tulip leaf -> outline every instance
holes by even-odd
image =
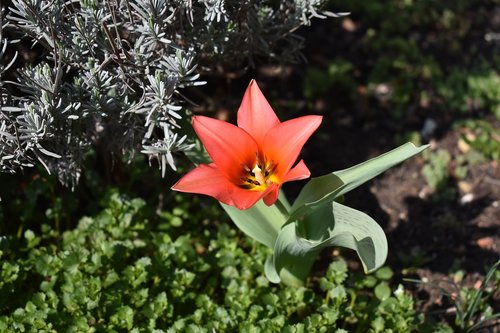
[[[261,200],[247,210],[240,210],[232,206],[221,203],[222,206],[232,220],[237,226],[241,230],[247,235],[259,242],[271,248],[274,248],[276,239],[281,228],[287,219],[286,214],[279,209],[277,205],[268,206],[264,204],[263,200]],[[284,209],[288,211],[291,208],[283,193],[281,191],[278,199],[283,205]]]
[[[292,206],[289,221],[290,222],[309,213],[312,210],[324,204],[335,200],[346,193],[368,181],[390,168],[415,155],[421,152],[428,147],[428,145],[417,147],[411,143],[407,143],[399,147],[379,156],[349,168],[311,179],[304,187]]]
[[[280,277],[276,271],[274,263],[274,255],[270,255],[266,260],[264,267],[265,274],[268,280],[273,283],[280,283],[281,281]]]
[[[299,221],[285,225],[279,233],[274,249],[274,257],[266,261],[266,275],[271,282],[281,281],[290,285],[302,285],[309,274],[316,257],[323,248],[333,246],[339,246],[348,248],[357,252],[366,273],[370,273],[382,266],[387,256],[388,251],[387,240],[382,228],[369,216],[359,211],[336,202],[331,202],[315,210]]]

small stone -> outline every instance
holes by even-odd
[[[428,198],[433,192],[433,190],[432,188],[428,186],[425,186],[419,191],[418,196],[419,198],[424,200]]]
[[[465,140],[461,139],[459,139],[458,142],[458,148],[462,153],[466,153],[470,151],[470,146]]]
[[[477,240],[476,239],[476,243],[480,248],[485,249],[491,249],[493,245],[493,241],[494,242],[492,237],[484,237]]]
[[[474,199],[474,194],[472,193],[468,193],[466,194],[460,198],[460,204],[463,205],[467,204],[473,201]]]
[[[476,140],[476,135],[472,132],[467,132],[466,135],[465,135],[468,141],[472,142]]]
[[[476,289],[479,289],[481,287],[482,283],[482,282],[481,280],[477,280],[474,285],[475,290]]]
[[[427,140],[431,138],[435,132],[438,126],[437,122],[434,120],[430,118],[427,118],[425,121],[421,130],[421,134],[424,139]]]
[[[344,18],[342,22],[342,28],[346,30],[346,31],[353,32],[357,29],[357,27],[353,20],[349,18]]]
[[[469,182],[463,181],[459,181],[458,184],[458,186],[461,192],[463,193],[467,193],[471,192],[472,188],[472,186]]]

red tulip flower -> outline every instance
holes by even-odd
[[[202,116],[193,116],[193,127],[212,160],[211,164],[201,164],[181,178],[171,189],[178,191],[203,194],[211,196],[221,202],[235,207],[241,210],[248,209],[261,199],[269,206],[276,202],[280,188],[284,182],[304,179],[310,177],[310,172],[302,160],[293,166],[303,146],[322,121],[322,116],[305,116],[282,122],[281,123],[253,79],[247,88],[237,115],[237,126],[220,120]]]

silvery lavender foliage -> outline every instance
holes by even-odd
[[[286,60],[298,60],[301,40],[291,33],[300,25],[309,24],[311,18],[336,14],[320,11],[323,0],[268,1],[246,0],[242,1],[224,0],[12,0],[12,5],[1,13],[0,46],[1,76],[13,65],[16,56],[5,56],[7,48],[15,49],[15,38],[38,48],[39,62],[24,65],[16,64],[15,80],[0,80],[0,171],[11,172],[40,163],[50,172],[56,173],[63,184],[74,186],[78,180],[85,155],[92,145],[104,147],[106,151],[131,156],[138,150],[152,158],[158,159],[163,175],[168,165],[175,170],[174,153],[190,151],[194,141],[183,133],[181,124],[186,123],[188,105],[182,91],[188,87],[203,84],[199,79],[199,63],[207,71],[223,64],[235,68],[244,68],[251,65],[256,55]]]

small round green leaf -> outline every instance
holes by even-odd
[[[375,292],[375,296],[381,301],[383,301],[389,298],[391,294],[391,290],[387,284],[388,283],[382,282],[376,286],[374,292]]]
[[[392,278],[393,274],[393,272],[391,268],[386,266],[379,269],[375,272],[375,275],[378,279],[383,280],[389,280]]]

